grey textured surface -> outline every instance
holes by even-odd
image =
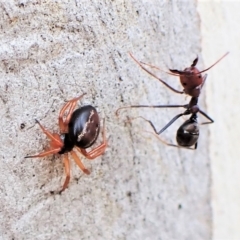
[[[132,51],[138,59],[153,63],[166,71],[167,67],[182,69],[190,65],[197,54],[201,57],[199,25],[199,20],[195,2],[145,1],[15,1],[1,2],[0,75],[1,152],[0,171],[0,239],[202,239],[211,239],[210,178],[208,152],[208,126],[201,127],[201,135],[197,152],[165,146],[152,135],[145,132],[150,129],[146,123],[139,119],[130,124],[124,122],[129,117],[144,116],[153,121],[159,129],[181,110],[132,110],[122,111],[118,119],[114,113],[118,107],[133,104],[167,104],[186,103],[190,98],[176,95],[144,72],[130,58],[127,52]],[[36,118],[51,131],[58,132],[57,119],[59,111],[66,101],[83,93],[87,93],[80,104],[91,104],[97,107],[101,117],[106,119],[109,146],[105,154],[91,162],[83,159],[84,164],[93,172],[88,176],[84,175],[72,161],[71,167],[72,171],[71,181],[68,189],[60,195],[49,192],[61,189],[65,176],[62,160],[58,155],[41,159],[23,159],[26,155],[41,152],[47,145],[47,139],[33,120]],[[165,140],[175,142],[175,132],[184,119],[178,121],[162,135]],[[162,77],[176,88],[181,89],[178,79],[161,73]],[[204,110],[204,93],[201,97],[201,105]],[[21,123],[26,126],[21,129]],[[203,67],[200,60],[199,67]]]

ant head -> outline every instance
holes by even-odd
[[[190,66],[192,67],[185,68],[184,71],[182,71],[179,77],[180,77],[180,81],[186,93],[188,94],[189,91],[191,91],[196,88],[202,85],[203,81],[202,75],[201,74],[197,68],[194,66]]]
[[[179,75],[179,76],[183,75],[196,74],[200,74],[207,71],[217,64],[220,61],[226,56],[230,53],[228,52],[226,53],[219,59],[213,64],[209,67],[201,71],[200,71],[195,67],[198,61],[198,57],[194,60],[192,64],[189,68],[185,68],[184,71],[182,71],[174,69],[169,69],[169,71],[175,75]]]
[[[188,94],[192,96],[192,91],[203,83],[203,79],[201,73],[196,67],[196,65],[198,61],[198,56],[193,62],[190,67],[186,68],[182,71],[169,69],[172,73],[177,74],[179,74],[180,80],[186,94]],[[199,95],[199,91],[198,89],[196,95],[194,92],[194,96]]]
[[[193,62],[191,66],[188,68],[186,68],[182,71],[175,69],[169,69],[170,72],[178,75],[183,75],[196,74],[196,70],[197,71],[199,72],[196,67],[195,67],[198,61],[198,56]]]

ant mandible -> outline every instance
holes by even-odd
[[[201,124],[207,124],[215,122],[205,113],[201,110],[197,104],[198,102],[198,98],[201,92],[201,90],[206,80],[207,75],[202,77],[201,73],[207,71],[216,64],[223,58],[229,53],[227,53],[211,66],[203,71],[200,71],[195,67],[198,61],[198,58],[195,59],[190,67],[186,68],[182,71],[169,69],[171,71],[170,75],[180,76],[180,81],[185,90],[179,91],[173,88],[164,81],[151,72],[142,65],[143,64],[156,68],[150,64],[146,64],[135,59],[130,52],[130,55],[138,64],[141,68],[151,75],[157,79],[174,92],[183,94],[184,92],[192,97],[189,104],[183,105],[132,105],[127,107],[123,107],[119,108],[116,112],[117,116],[121,109],[128,108],[177,108],[181,107],[187,109],[182,113],[177,115],[165,126],[158,132],[155,127],[151,121],[141,117],[150,124],[159,140],[166,144],[170,146],[178,147],[182,147],[190,149],[194,144],[194,149],[197,149],[197,144],[199,136],[199,128],[197,120],[197,113],[199,113],[206,117],[210,121]],[[181,125],[177,131],[176,138],[178,145],[171,144],[164,141],[158,136],[163,132],[173,123],[180,117],[184,115],[188,115],[191,114],[190,118]]]
[[[107,145],[107,142],[105,132],[105,120],[103,120],[103,142],[97,147],[88,152],[84,149],[91,147],[96,141],[98,137],[100,130],[100,123],[99,116],[96,110],[93,106],[89,105],[84,106],[79,108],[74,111],[77,101],[81,99],[86,93],[85,93],[80,96],[69,101],[64,105],[60,112],[58,120],[59,122],[60,134],[55,133],[51,133],[42,126],[38,120],[36,120],[43,132],[50,140],[50,149],[41,153],[37,155],[29,156],[24,157],[27,158],[31,158],[44,157],[53,154],[63,154],[66,176],[66,178],[60,193],[66,189],[69,183],[70,179],[70,165],[68,155],[69,152],[75,162],[82,171],[86,174],[90,174],[90,171],[86,168],[78,157],[76,153],[73,149],[75,149],[86,157],[87,159],[92,160],[104,153]]]

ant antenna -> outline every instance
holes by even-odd
[[[214,66],[219,62],[230,53],[228,52],[226,53],[222,56],[222,57],[209,67],[208,68],[204,70],[199,72],[199,73],[197,74],[202,73],[208,70]]]
[[[175,89],[168,84],[157,76],[142,65],[141,62],[139,62],[129,51],[129,54],[134,61],[145,71],[150,75],[152,76],[161,82],[166,86],[172,90],[173,91],[177,93],[183,94],[184,93],[183,91],[179,91]],[[176,75],[174,76],[178,76],[180,75]]]

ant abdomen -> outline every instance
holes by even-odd
[[[186,147],[190,147],[196,144],[198,140],[199,136],[199,130],[198,123],[195,121],[191,119],[188,119],[190,120],[185,121],[179,128],[177,132],[176,139],[179,146]]]

